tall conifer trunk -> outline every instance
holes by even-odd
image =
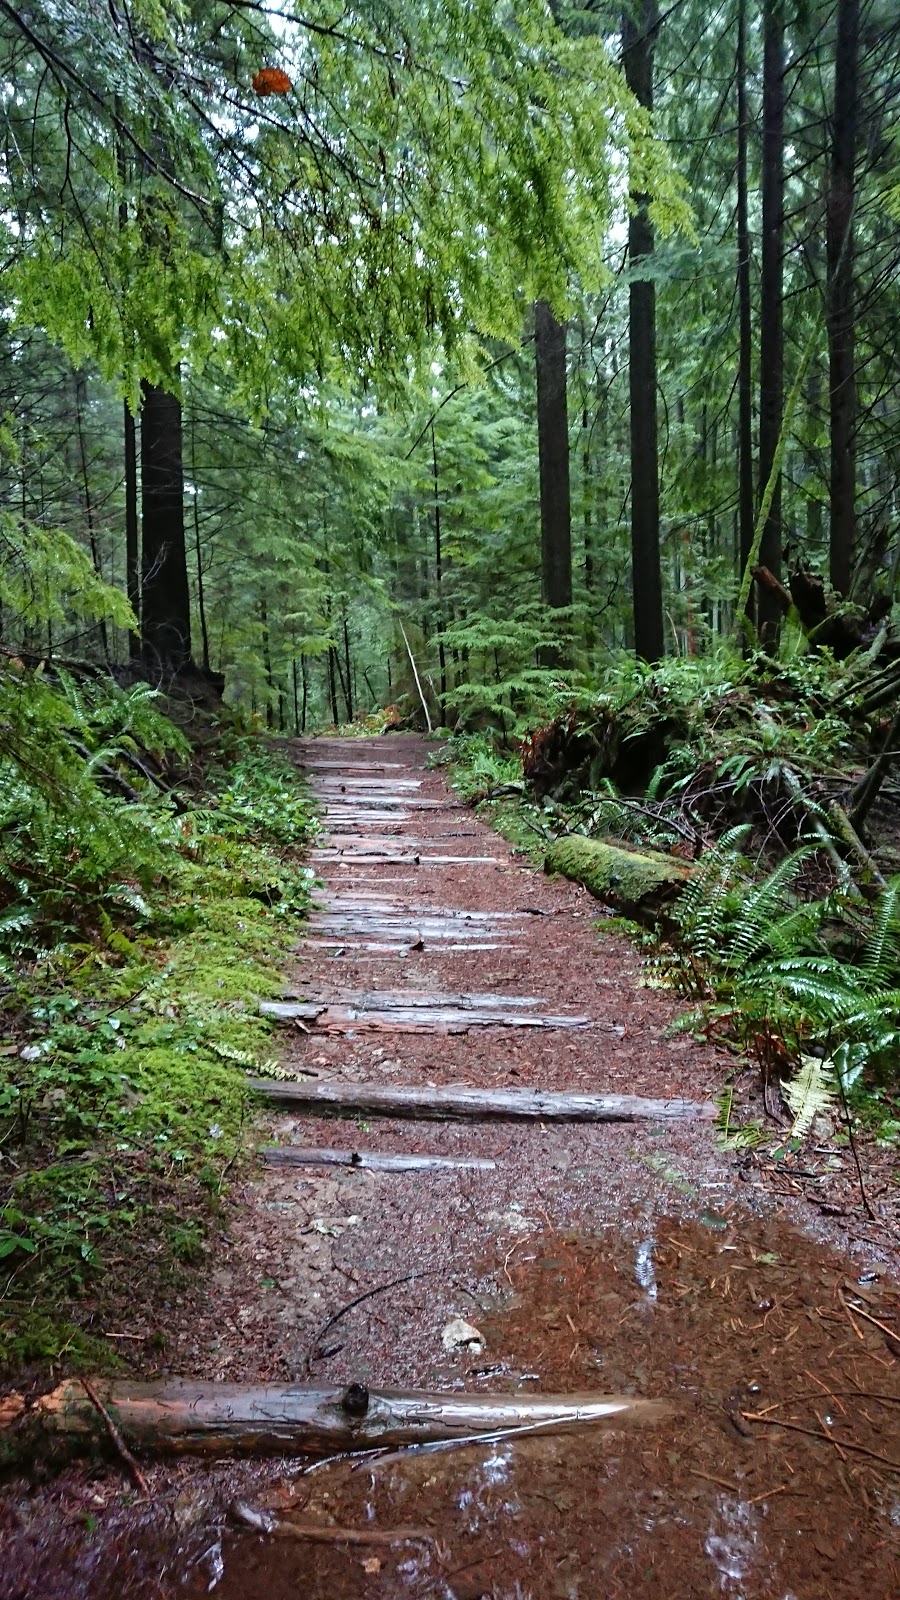
[[[746,0],[738,0],[736,73],[737,79],[737,279],[739,310],[738,435],[739,481],[739,546],[741,573],[751,552],[754,527],[752,399],[751,252],[748,213],[748,119],[746,77]]]
[[[646,194],[632,193],[634,209],[629,219],[628,255],[631,278],[629,293],[629,357],[632,572],[635,652],[647,661],[659,660],[664,652],[661,568],[659,538],[659,479],[657,434],[655,288],[652,278],[640,276],[653,255],[654,241]],[[659,18],[656,0],[636,0],[632,8],[624,14],[622,27],[623,63],[627,83],[640,103],[651,110],[653,101],[653,54]]]
[[[538,387],[538,455],[541,483],[541,575],[544,599],[555,610],[572,604],[572,511],[569,481],[569,409],[565,387],[565,324],[556,320],[546,301],[537,301],[535,308],[535,364]]]
[[[858,62],[859,0],[838,0],[830,179],[826,222],[827,304],[829,359],[830,423],[830,576],[833,587],[846,597],[851,585],[856,530],[855,523],[856,477],[855,456],[856,401],[854,315],[853,217],[855,194],[855,160],[858,113]]]
[[[783,290],[784,189],[784,85],[785,53],[783,0],[764,0],[763,23],[762,240],[760,320],[760,405],[758,494],[762,500],[773,468],[782,423],[784,380]],[[781,485],[779,476],[762,537],[759,562],[780,579],[782,550]],[[757,620],[760,639],[770,644],[777,631],[781,613],[779,597],[767,585],[757,585]]]
[[[123,434],[124,456],[126,578],[126,594],[138,624],[137,631],[129,632],[129,663],[138,668],[141,658],[140,619],[140,573],[136,430],[135,418],[126,400],[123,404]]]
[[[142,382],[141,441],[142,532],[142,632],[144,667],[149,677],[169,680],[191,663],[191,619],[185,543],[181,405],[178,398],[161,387]]]
[[[542,569],[542,589],[544,601],[553,609],[568,607],[572,602],[571,520],[566,361],[566,328],[555,317],[548,303],[540,300],[535,306],[535,332]]]

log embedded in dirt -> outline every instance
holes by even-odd
[[[400,993],[370,1005],[364,995],[349,1002],[328,1001],[317,1004],[265,1001],[259,1007],[261,1014],[282,1022],[311,1023],[315,1031],[340,1033],[364,1031],[465,1033],[474,1027],[510,1027],[561,1030],[591,1027],[590,1017],[576,1015],[554,1015],[528,1011],[521,1007],[505,1010],[492,1003],[490,996],[484,997],[486,1003],[479,1005],[477,996],[463,997],[470,1003],[441,1002],[438,997],[431,1005],[421,999],[408,1005]]]
[[[656,913],[661,905],[675,897],[696,870],[686,861],[651,850],[635,851],[607,841],[571,835],[554,841],[545,857],[545,871],[549,874],[560,874],[585,886],[596,898],[628,911],[636,916]]]
[[[138,1450],[216,1455],[325,1454],[454,1439],[502,1430],[565,1427],[611,1419],[652,1421],[666,1414],[667,1406],[629,1396],[587,1394],[561,1395],[446,1394],[411,1391],[323,1388],[299,1386],[210,1383],[174,1379],[145,1383],[96,1378],[91,1383],[128,1445]],[[73,1378],[39,1399],[27,1415],[30,1426],[49,1435],[99,1443],[107,1433],[83,1385]]]
[[[718,1112],[714,1103],[674,1099],[650,1099],[633,1096],[550,1092],[522,1089],[487,1089],[465,1086],[400,1086],[331,1080],[309,1083],[252,1079],[249,1086],[270,1100],[310,1114],[373,1115],[433,1120],[467,1119],[590,1122],[629,1122],[641,1120],[713,1120]]]
[[[448,1157],[426,1154],[383,1153],[379,1152],[279,1146],[265,1148],[260,1153],[265,1163],[275,1166],[345,1166],[368,1170],[399,1171],[434,1170],[495,1170],[497,1164],[492,1160],[473,1157]]]

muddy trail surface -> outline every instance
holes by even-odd
[[[240,1188],[215,1263],[161,1313],[171,1331],[160,1376],[518,1395],[610,1393],[660,1401],[653,1415],[383,1454],[220,1463],[144,1461],[150,1494],[130,1489],[120,1467],[70,1468],[38,1484],[8,1484],[0,1508],[4,1555],[0,1593],[18,1598],[216,1595],[231,1600],[407,1596],[451,1600],[618,1596],[895,1597],[900,1591],[900,1316],[890,1239],[883,1229],[821,1213],[718,1145],[714,1123],[692,1109],[714,1101],[733,1062],[703,1043],[667,1031],[678,1010],[670,995],[643,985],[637,951],[612,932],[598,938],[598,907],[582,891],[523,868],[503,841],[454,800],[417,737],[316,741],[295,748],[322,802],[325,831],[313,859],[325,887],[285,985],[280,1078],[265,1080],[275,1098],[262,1118],[266,1158]],[[626,1122],[484,1116],[484,1094],[523,1100],[524,1092],[637,1097],[663,1104]],[[480,1114],[449,1117],[428,1102],[463,1084],[483,1092]],[[392,1116],[391,1090],[416,1088],[415,1115]],[[321,1096],[343,1096],[342,1114],[322,1116]],[[277,1102],[302,1085],[303,1102]]]

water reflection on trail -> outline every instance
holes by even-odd
[[[62,1565],[59,1540],[43,1547],[39,1525],[16,1540],[17,1582],[2,1594],[50,1600],[145,1600],[213,1593],[217,1600],[480,1600],[617,1600],[725,1596],[729,1600],[894,1600],[899,1591],[900,1470],[896,1342],[898,1299],[892,1288],[784,1228],[733,1215],[698,1223],[646,1217],[615,1239],[546,1232],[534,1237],[532,1259],[495,1264],[515,1293],[500,1312],[486,1304],[477,1314],[491,1360],[486,1376],[470,1358],[460,1357],[460,1381],[474,1389],[516,1385],[515,1374],[538,1374],[545,1391],[605,1390],[655,1396],[670,1403],[662,1421],[591,1425],[434,1451],[325,1463],[157,1469],[158,1496],[151,1508],[75,1527]],[[235,1522],[237,1498],[257,1516],[256,1531]],[[332,1538],[335,1529],[353,1530],[354,1543]],[[387,1542],[397,1527],[407,1531],[402,1543]]]

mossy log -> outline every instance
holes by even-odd
[[[650,850],[634,851],[608,841],[572,835],[556,840],[545,857],[545,872],[560,875],[582,884],[598,899],[638,917],[652,916],[667,902],[674,898],[692,876],[694,869],[691,864],[660,852]]]

